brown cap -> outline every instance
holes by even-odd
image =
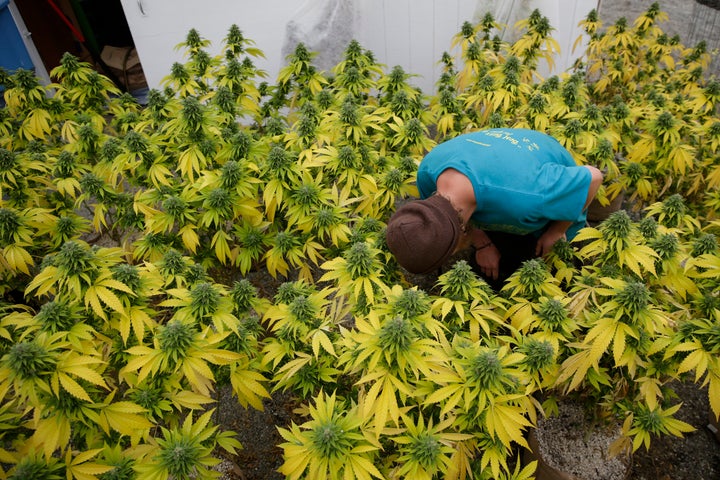
[[[459,241],[462,231],[462,227],[458,213],[447,199],[439,195],[433,195],[427,199],[414,201],[401,206],[388,221],[386,232],[386,241],[389,248],[401,266],[412,273],[427,273],[440,267],[453,253]]]

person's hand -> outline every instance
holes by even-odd
[[[544,256],[551,252],[553,247],[556,242],[562,239],[566,239],[565,231],[559,231],[551,228],[549,229],[541,235],[536,244],[535,256]]]
[[[475,259],[483,275],[494,280],[497,280],[499,276],[499,267],[501,254],[497,248],[493,244],[475,251]]]

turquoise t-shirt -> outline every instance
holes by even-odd
[[[471,220],[481,229],[519,234],[540,233],[550,221],[569,221],[574,222],[567,232],[567,239],[573,238],[579,229],[585,226],[586,213],[583,209],[591,181],[591,173],[587,168],[577,165],[571,155],[557,140],[546,134],[532,130],[508,128],[484,130],[461,135],[438,145],[421,161],[417,174],[417,185],[422,198],[427,198],[435,192],[437,178],[445,169],[452,168],[464,174],[472,183],[477,204]]]

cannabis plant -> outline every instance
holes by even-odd
[[[279,471],[290,479],[308,478],[313,479],[329,479],[384,478],[373,462],[381,446],[365,433],[365,426],[360,411],[361,405],[350,405],[345,409],[337,396],[321,393],[317,398],[314,405],[309,408],[310,420],[300,425],[292,424],[289,429],[281,428],[280,432],[285,441],[282,445],[286,460]]]
[[[582,23],[588,47],[570,70],[542,77],[558,47],[548,20],[537,10],[515,26],[504,26],[488,14],[475,24],[466,21],[441,58],[441,75],[432,93],[413,86],[413,73],[396,66],[388,69],[357,41],[350,41],[337,64],[325,72],[313,64],[317,54],[299,43],[274,80],[254,64],[264,53],[234,24],[214,55],[209,41],[193,28],[178,45],[183,54],[142,106],[81,60],[67,53],[51,72],[53,83],[44,87],[31,71],[0,72],[4,103],[0,110],[0,391],[1,478],[215,478],[219,455],[234,455],[240,445],[212,411],[226,387],[241,406],[262,409],[266,399],[283,390],[294,406],[294,423],[277,426],[283,439],[281,473],[290,478],[432,478],[529,479],[537,464],[518,461],[530,430],[568,396],[586,400],[601,419],[621,421],[627,450],[647,447],[656,436],[686,433],[672,390],[672,381],[693,381],[708,388],[712,412],[719,415],[718,316],[718,242],[720,122],[717,117],[720,86],[704,74],[711,57],[706,45],[686,46],[661,30],[664,14],[656,3],[632,23],[623,18],[605,28],[595,10]],[[455,135],[488,127],[526,127],[549,133],[568,149],[577,163],[603,169],[605,181],[598,196],[603,205],[621,195],[627,208],[581,231],[572,242],[559,242],[548,256],[527,261],[496,291],[477,276],[467,262],[459,259],[419,285],[399,267],[385,244],[384,229],[397,204],[417,194],[416,167],[429,149]],[[502,29],[516,27],[516,41],[502,40]]]

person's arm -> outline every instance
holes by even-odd
[[[470,226],[468,235],[470,244],[475,248],[475,259],[482,273],[493,280],[497,280],[499,273],[499,266],[501,254],[488,236],[483,230]]]
[[[603,175],[601,171],[595,167],[586,165],[584,167],[591,171],[591,181],[586,201],[583,208],[583,211],[586,211],[597,193],[602,183],[603,179]]]
[[[554,221],[550,223],[548,228],[538,240],[535,254],[539,256],[543,256],[549,253],[552,249],[554,245],[558,240],[566,238],[566,232],[573,222],[569,221]],[[603,175],[601,171],[595,167],[587,165],[583,167],[586,168],[591,172],[591,180],[585,203],[583,207],[583,212],[587,209],[597,193],[603,181]]]

